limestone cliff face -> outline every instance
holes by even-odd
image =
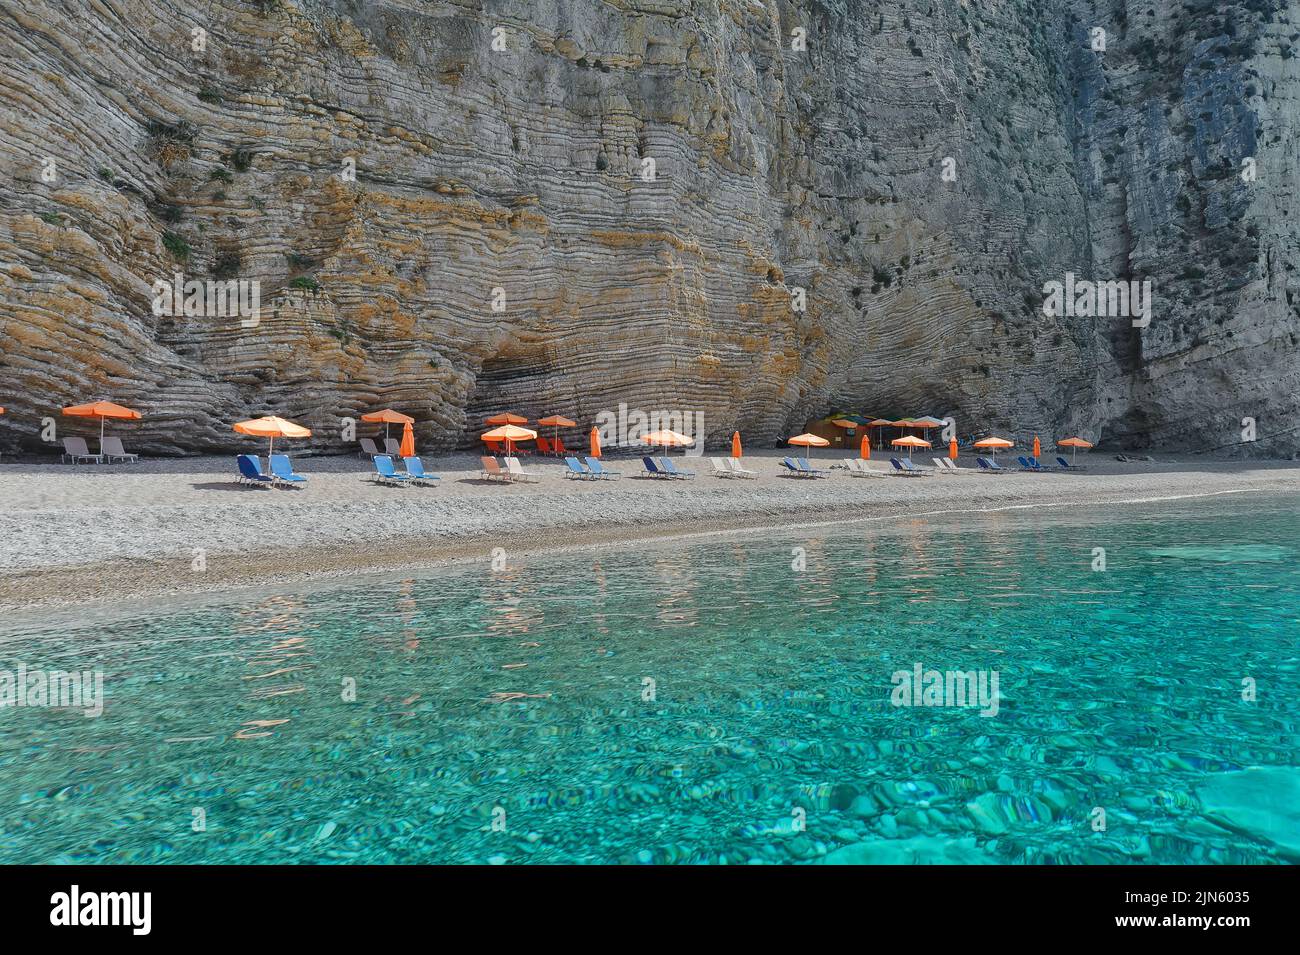
[[[147,411],[132,443],[150,451],[231,448],[230,421],[271,411],[314,426],[319,448],[339,444],[341,418],[388,404],[417,415],[423,444],[466,444],[485,412],[563,413],[584,422],[616,406],[701,412],[711,434],[773,440],[832,408],[957,416],[960,428],[1101,434],[1125,446],[1216,447],[1239,442],[1243,416],[1258,420],[1259,450],[1290,452],[1300,409],[1300,227],[1297,223],[1300,10],[1282,0],[904,0],[458,0],[5,0],[0,15],[0,399],[0,444],[35,441],[40,419],[62,404],[105,396]],[[1070,272],[1082,279],[1152,280],[1152,322],[1043,315],[1042,286]],[[263,310],[255,328],[227,316],[155,316],[153,283],[180,272],[189,280],[258,280]],[[1105,52],[1092,50],[1094,28],[1107,31]]]

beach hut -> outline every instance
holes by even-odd
[[[1068,447],[1072,449],[1071,460],[1072,465],[1075,461],[1078,448],[1091,449],[1094,445],[1080,437],[1074,436],[1057,442],[1057,447]]]
[[[877,418],[868,422],[866,426],[868,428],[873,427],[877,428],[877,446],[883,446],[883,428],[889,426],[893,426],[893,422],[889,419]]]
[[[787,444],[795,446],[801,446],[806,448],[817,447],[827,447],[830,443],[827,439],[818,435],[811,433],[804,433],[787,439]]]
[[[105,422],[108,418],[137,420],[142,417],[141,413],[132,409],[106,401],[98,401],[92,403],[63,407],[62,412],[64,416],[97,418],[100,422],[100,443],[99,454],[104,455],[104,432]]]
[[[908,451],[908,459],[911,460],[912,448],[929,448],[932,446],[930,442],[924,439],[914,436],[909,435],[891,440],[891,445],[898,447],[907,447]]]
[[[481,439],[490,444],[504,441],[506,445],[506,456],[513,456],[515,444],[522,441],[535,440],[537,436],[536,431],[520,427],[513,424],[507,424],[482,433]]]
[[[268,457],[273,453],[273,443],[276,438],[306,438],[311,436],[312,432],[304,427],[276,416],[263,416],[265,417],[234,423],[233,430],[237,433],[258,437],[264,437],[269,440]]]
[[[995,437],[988,437],[975,442],[973,446],[979,449],[990,449],[992,456],[996,461],[996,451],[999,449],[1007,449],[1014,446],[1013,442],[1006,439]]]

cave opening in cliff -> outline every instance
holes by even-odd
[[[516,348],[500,352],[484,362],[476,378],[475,389],[468,402],[466,413],[466,441],[475,441],[486,418],[503,411],[511,411],[533,419],[557,410],[546,403],[554,400],[556,379],[562,370],[542,348]]]

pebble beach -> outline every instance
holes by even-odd
[[[758,476],[751,480],[714,478],[707,457],[674,457],[699,475],[691,481],[639,479],[640,460],[612,458],[605,463],[623,477],[602,482],[566,479],[562,462],[533,456],[520,459],[540,480],[507,484],[480,478],[478,457],[467,453],[425,457],[426,468],[442,476],[436,487],[388,487],[373,483],[369,462],[352,456],[296,458],[294,467],[310,479],[301,489],[252,488],[235,483],[233,457],[214,456],[95,466],[0,462],[0,607],[115,600],[212,591],[469,560],[489,560],[495,547],[516,554],[699,534],[856,521],[922,521],[933,515],[1027,507],[1102,504],[1229,493],[1260,494],[1300,490],[1300,468],[1291,462],[1248,462],[1154,455],[1152,461],[1120,462],[1100,454],[1081,456],[1082,473],[988,475],[972,471],[915,478],[887,476],[888,461],[871,461],[880,478],[851,478],[838,459],[814,457],[814,465],[833,468],[827,479],[783,477],[778,451],[758,451],[743,460]]]

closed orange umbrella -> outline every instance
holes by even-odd
[[[104,453],[103,445],[105,420],[109,418],[120,419],[139,419],[143,416],[137,411],[106,401],[99,401],[86,404],[64,407],[62,413],[66,416],[98,418],[101,423],[100,446],[100,455]]]
[[[1032,450],[1033,457],[1037,458],[1041,456],[1041,447],[1039,437],[1035,434],[1033,441]]]
[[[261,418],[236,423],[233,427],[234,432],[257,437],[265,437],[269,439],[268,456],[273,452],[273,442],[276,437],[293,438],[303,438],[310,437],[312,432],[306,428],[276,416],[266,416]]]
[[[955,437],[949,440],[949,459],[955,461],[958,457],[958,443]]]
[[[517,442],[537,439],[537,433],[532,430],[509,424],[485,432],[481,437],[484,441],[494,441],[505,440],[507,447],[507,455],[513,454],[513,445]]]
[[[804,433],[787,439],[787,443],[794,446],[813,447],[824,447],[829,446],[830,442],[826,439],[817,435],[810,433]]]
[[[486,419],[485,423],[488,425],[498,426],[505,425],[523,425],[528,423],[528,419],[524,417],[507,412],[502,412]]]
[[[409,422],[404,425],[402,441],[400,447],[400,455],[404,458],[415,456],[415,445],[413,428],[413,424]]]
[[[870,460],[871,454],[871,447],[868,435],[864,433],[861,441],[860,454],[861,458],[865,460]]]
[[[742,445],[739,431],[735,431],[733,435],[731,447],[733,458],[738,459],[742,458]]]
[[[596,458],[600,458],[601,454],[599,434],[597,427],[593,426],[590,432],[590,456]]]
[[[906,436],[891,440],[891,444],[895,446],[904,446],[908,448],[908,455],[910,461],[912,449],[918,447],[931,448],[930,442],[915,436]]]

